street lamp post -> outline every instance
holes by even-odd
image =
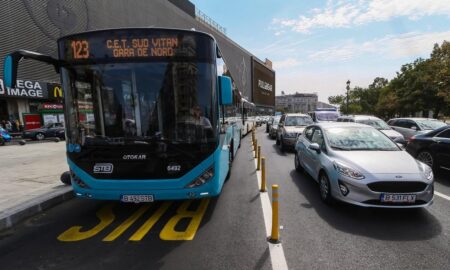
[[[351,83],[349,79],[346,83],[347,86],[346,87],[347,92],[346,95],[346,113],[349,114],[349,97],[350,83]]]

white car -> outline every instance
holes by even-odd
[[[319,184],[320,194],[323,201],[330,203],[335,199],[359,206],[372,207],[399,208],[414,208],[427,206],[433,203],[434,186],[434,178],[432,170],[429,166],[415,159],[378,130],[370,126],[354,123],[337,123],[324,123],[308,126],[298,140],[296,144],[295,167],[297,171],[305,171],[313,177]]]
[[[406,143],[405,139],[403,135],[392,128],[385,122],[379,118],[374,116],[366,115],[356,115],[352,116],[340,116],[337,121],[338,122],[354,122],[369,125],[381,131],[382,132],[392,140],[398,143],[406,144],[404,143]]]

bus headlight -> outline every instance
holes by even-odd
[[[186,186],[186,188],[194,188],[200,186],[204,184],[211,179],[214,175],[214,167],[210,167],[198,177],[193,181]]]
[[[84,182],[74,173],[73,172],[72,170],[71,172],[71,177],[74,183],[80,187],[80,188],[89,189],[91,188]]]

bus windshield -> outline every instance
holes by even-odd
[[[109,144],[140,144],[163,140],[172,142],[187,143],[203,143],[216,141],[216,121],[213,111],[213,105],[215,100],[213,75],[215,71],[213,63],[186,61],[168,61],[166,62],[130,63],[111,63],[92,65],[76,65],[71,70],[63,69],[63,76],[68,76],[71,86],[72,108],[71,115],[76,126],[71,129],[70,138],[84,145]]]

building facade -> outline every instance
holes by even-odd
[[[0,62],[2,62],[6,54],[19,49],[34,51],[57,57],[57,45],[56,40],[60,37],[70,34],[100,29],[132,27],[162,27],[186,29],[193,29],[211,34],[216,39],[228,69],[235,85],[245,98],[253,102],[253,62],[256,57],[226,36],[226,30],[200,11],[189,0],[131,0],[127,1],[119,0],[100,0],[96,1],[82,0],[77,1],[69,0],[23,0],[19,1],[4,1],[0,13],[0,22],[2,26],[2,37],[0,41]],[[61,110],[54,111],[56,116],[49,116],[49,110],[44,108],[60,108],[62,104],[58,98],[50,95],[55,92],[52,87],[59,82],[59,76],[51,66],[34,61],[25,60],[21,63],[18,78],[24,85],[18,89],[6,89],[0,86],[0,121],[5,120],[13,121],[17,120],[26,125],[26,115],[35,114],[33,122],[39,121],[43,124],[45,119],[55,121],[62,121]],[[273,108],[274,101],[262,104]],[[273,82],[275,74],[272,69],[266,66],[273,75]],[[0,63],[0,74],[4,71]],[[274,82],[272,88],[275,94]],[[268,88],[266,83],[263,88]]]
[[[317,107],[318,101],[318,97],[317,93],[295,93],[295,94],[276,96],[275,99],[275,106],[277,111],[289,113],[307,113],[310,111],[314,111]]]

